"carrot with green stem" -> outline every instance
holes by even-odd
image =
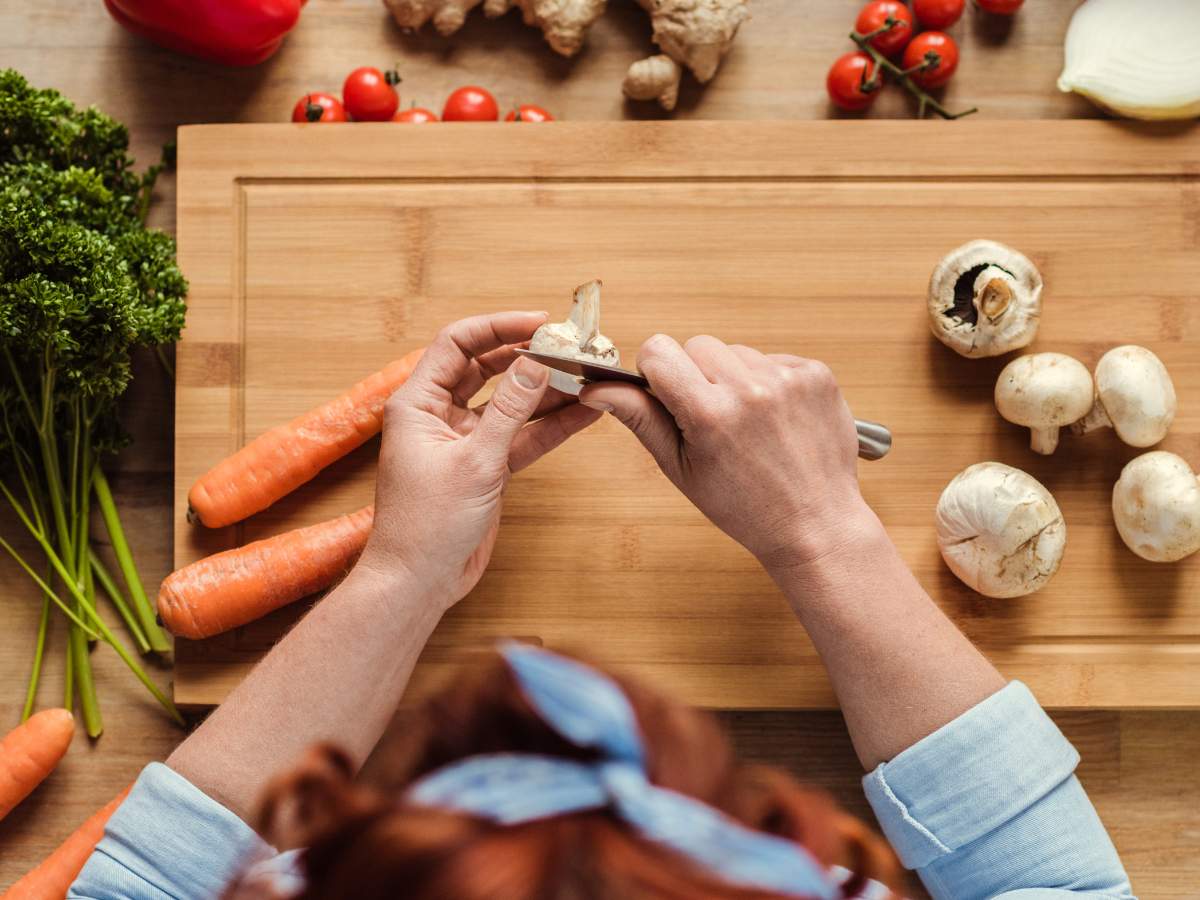
[[[194,639],[210,637],[259,618],[276,609],[330,586],[348,570],[365,546],[373,522],[372,505],[347,515],[264,539],[196,561],[172,573],[161,585],[158,597],[158,612],[166,628],[176,635]]]
[[[39,712],[0,739],[0,821],[39,785],[57,765],[68,749],[74,732],[74,718],[69,710],[54,708]]]
[[[56,849],[36,867],[11,886],[1,900],[60,900],[64,898],[103,834],[106,823],[124,800],[130,791],[129,787],[91,816]]]
[[[424,351],[418,348],[363,380],[336,398],[305,413],[290,422],[270,429],[212,468],[193,485],[188,495],[189,517],[196,516],[204,525],[215,528],[232,524],[266,508],[315,476],[318,472],[377,434],[382,426],[384,406],[389,396],[408,379]]]

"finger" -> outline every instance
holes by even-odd
[[[505,371],[517,357],[517,349],[527,347],[528,340],[517,344],[506,345],[483,354],[471,361],[465,374],[451,392],[455,403],[464,407],[483,388],[487,381]]]
[[[666,335],[659,334],[651,337],[640,348],[637,359],[638,368],[647,379],[654,394],[665,408],[677,419],[686,415],[691,409],[704,403],[706,398],[711,392],[712,386],[693,360],[675,340]]]
[[[723,342],[709,335],[698,335],[688,340],[684,346],[684,350],[694,361],[709,382],[715,384],[725,383],[745,378],[749,370],[744,362]]]
[[[545,312],[505,312],[467,318],[451,324],[441,331],[425,352],[414,374],[414,378],[422,379],[449,392],[468,374],[472,360],[500,347],[525,341],[549,318]]]
[[[548,415],[559,409],[569,406],[577,405],[577,396],[566,394],[551,387],[544,394],[532,418],[536,420]]]
[[[601,417],[601,412],[573,402],[524,427],[514,439],[509,455],[509,470],[515,473],[530,465],[577,433],[588,427]]]
[[[549,369],[527,358],[518,358],[501,380],[482,413],[475,429],[469,438],[476,451],[496,463],[506,465],[513,444],[518,434],[533,415],[547,390]]]
[[[729,345],[729,350],[734,353],[750,370],[760,370],[774,367],[776,365],[766,355],[755,349],[739,344]]]
[[[682,436],[669,410],[655,398],[637,386],[615,382],[607,382],[584,386],[579,398],[580,403],[591,408],[610,413],[632,431],[669,478],[678,483],[681,476]]]
[[[788,354],[768,354],[765,358],[776,364],[794,368],[805,365],[807,362],[806,358]]]

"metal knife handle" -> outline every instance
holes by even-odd
[[[892,446],[892,434],[884,425],[874,422],[855,419],[855,423],[858,439],[858,456],[865,460],[878,460],[887,455]]]

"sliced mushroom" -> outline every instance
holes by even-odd
[[[1031,594],[1044,586],[1059,568],[1066,544],[1066,526],[1058,506],[1050,492],[1028,473],[998,462],[980,462],[961,471],[945,488],[936,507],[936,525],[939,550],[948,567],[963,582],[986,597],[1011,598]]]
[[[975,240],[961,246],[945,256],[931,274],[928,293],[928,311],[933,334],[942,342],[964,356],[974,358],[994,356],[1027,346],[1035,338],[1041,311],[1042,277],[1031,261],[1016,250],[991,240]]]
[[[601,280],[594,280],[575,288],[572,307],[568,320],[560,323],[548,323],[538,328],[531,339],[530,350],[578,359],[583,361],[615,366],[620,365],[619,353],[613,343],[599,332]],[[549,386],[565,393],[579,395],[581,383],[571,374],[550,370]]]
[[[1126,465],[1113,489],[1112,504],[1114,521],[1122,539],[1132,552],[1146,560],[1157,562],[1177,561],[1200,550],[1200,480],[1185,460],[1175,454],[1163,451],[1153,451],[1137,457]]]
[[[1048,352],[1021,356],[1011,361],[1000,373],[994,391],[995,404],[1001,416],[1008,421],[1031,428],[1031,447],[1038,454],[1052,454],[1057,446],[1060,428],[1070,425],[1087,414],[1093,404],[1093,382],[1087,368],[1077,360],[1064,354]]]
[[[1071,426],[1074,433],[1083,434],[1102,427],[1113,427],[1122,441],[1134,447],[1149,447],[1161,441],[1166,435],[1175,415],[1177,403],[1173,382],[1166,368],[1158,357],[1148,349],[1134,345],[1124,345],[1108,351],[1097,364],[1094,375],[1096,395],[1094,405],[1085,418]]]

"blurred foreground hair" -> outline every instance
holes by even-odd
[[[467,669],[415,713],[412,731],[401,748],[382,761],[382,778],[370,785],[354,781],[351,761],[333,746],[316,746],[297,769],[275,779],[266,791],[258,825],[262,834],[276,846],[307,846],[302,865],[308,883],[294,896],[306,900],[395,900],[793,900],[797,898],[731,884],[678,853],[645,839],[609,811],[597,809],[507,827],[458,813],[403,804],[402,793],[411,782],[448,764],[484,753],[529,753],[592,762],[597,754],[572,745],[546,725],[526,700],[505,661],[496,654],[481,664]],[[646,750],[650,782],[695,797],[750,827],[802,844],[824,866],[841,865],[855,875],[843,886],[847,896],[855,896],[869,878],[897,890],[899,868],[890,847],[859,820],[840,810],[823,791],[801,785],[785,772],[764,766],[737,764],[728,740],[714,716],[677,703],[627,678],[609,675],[625,692],[635,712]],[[249,880],[230,886],[226,900],[264,900],[275,896],[268,887]]]

